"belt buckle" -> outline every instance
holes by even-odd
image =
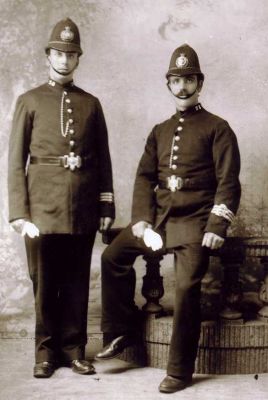
[[[63,166],[66,168],[70,168],[71,171],[75,170],[75,168],[80,168],[82,164],[82,160],[80,156],[78,155],[76,155],[72,152],[70,152],[69,155],[64,155],[63,158]]]
[[[167,187],[171,192],[175,192],[183,187],[183,179],[181,177],[174,175],[169,176],[171,177],[167,177]]]

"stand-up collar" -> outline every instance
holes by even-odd
[[[177,110],[176,116],[180,118],[181,117],[186,117],[190,115],[195,114],[197,112],[198,112],[203,109],[200,103],[197,103],[197,104],[193,106],[188,108],[185,111],[181,111]]]
[[[64,84],[63,85],[57,82],[50,78],[49,77],[48,84],[49,86],[59,90],[68,89],[72,88],[74,85],[74,84],[73,80]]]

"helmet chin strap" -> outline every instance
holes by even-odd
[[[66,73],[58,71],[58,70],[54,68],[52,64],[50,62],[51,67],[54,71],[55,72],[60,75],[65,77],[71,74],[74,70],[74,69],[71,71]]]
[[[67,72],[69,73],[64,73],[57,70],[52,66],[51,66],[54,71],[55,72],[60,75],[63,76],[67,76],[71,73]]]

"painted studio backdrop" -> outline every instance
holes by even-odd
[[[194,47],[199,55],[202,70],[206,76],[201,101],[204,107],[228,120],[238,138],[242,160],[241,182],[243,191],[241,205],[238,216],[230,234],[244,236],[268,236],[268,104],[267,99],[268,77],[268,2],[264,0],[149,0],[68,0],[64,1],[40,0],[0,0],[1,19],[0,30],[1,47],[0,102],[1,123],[0,184],[0,335],[32,335],[33,323],[32,319],[33,305],[32,288],[28,277],[23,242],[19,236],[10,230],[7,221],[7,188],[6,181],[8,140],[15,103],[19,94],[47,80],[47,70],[44,50],[51,29],[58,20],[69,16],[79,25],[82,41],[83,54],[75,78],[75,83],[98,97],[102,103],[108,127],[111,154],[113,165],[117,213],[116,226],[124,226],[129,222],[133,182],[137,164],[142,153],[146,138],[153,126],[174,113],[174,105],[166,86],[165,76],[172,51],[185,42]],[[96,242],[92,264],[90,303],[91,313],[98,314],[100,303],[100,254],[104,247],[99,236]],[[244,269],[242,279],[244,291],[250,293],[257,291],[261,280],[261,270],[257,264]],[[161,272],[165,276],[166,294],[163,304],[172,300],[172,264],[167,256]],[[219,290],[220,282],[210,271],[206,278],[207,286],[211,292]],[[141,277],[144,273],[144,265],[138,260],[137,265],[138,281],[136,294],[139,298]]]

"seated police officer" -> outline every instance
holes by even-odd
[[[49,78],[48,82],[23,94],[18,99],[14,116],[9,149],[9,205],[10,221],[14,229],[25,237],[29,273],[33,283],[36,316],[34,377],[39,378],[50,378],[58,365],[69,365],[74,372],[81,374],[91,374],[95,372],[93,367],[85,358],[85,348],[87,341],[87,317],[91,253],[97,229],[106,230],[111,224],[114,217],[112,174],[106,126],[100,102],[97,98],[74,85],[73,75],[82,53],[78,28],[72,20],[68,18],[57,23],[53,30],[46,49],[49,71]]]
[[[235,134],[225,120],[205,110],[198,100],[205,78],[201,71],[197,54],[190,46],[184,44],[176,49],[172,55],[167,76],[167,84],[176,103],[176,113],[169,119],[155,126],[149,136],[138,167],[134,188],[131,225],[124,229],[105,250],[102,257],[102,329],[104,333],[104,344],[108,344],[101,352],[96,355],[96,359],[103,360],[115,357],[126,347],[134,343],[137,339],[140,326],[140,315],[134,301],[135,287],[135,273],[133,266],[136,257],[149,251],[161,251],[162,237],[166,248],[173,249],[175,265],[176,283],[173,328],[166,376],[159,386],[161,392],[169,393],[181,390],[192,382],[200,332],[200,303],[201,281],[207,270],[209,262],[209,249],[216,249],[222,247],[228,226],[232,221],[239,205],[240,195],[239,173],[240,167],[239,151]]]

